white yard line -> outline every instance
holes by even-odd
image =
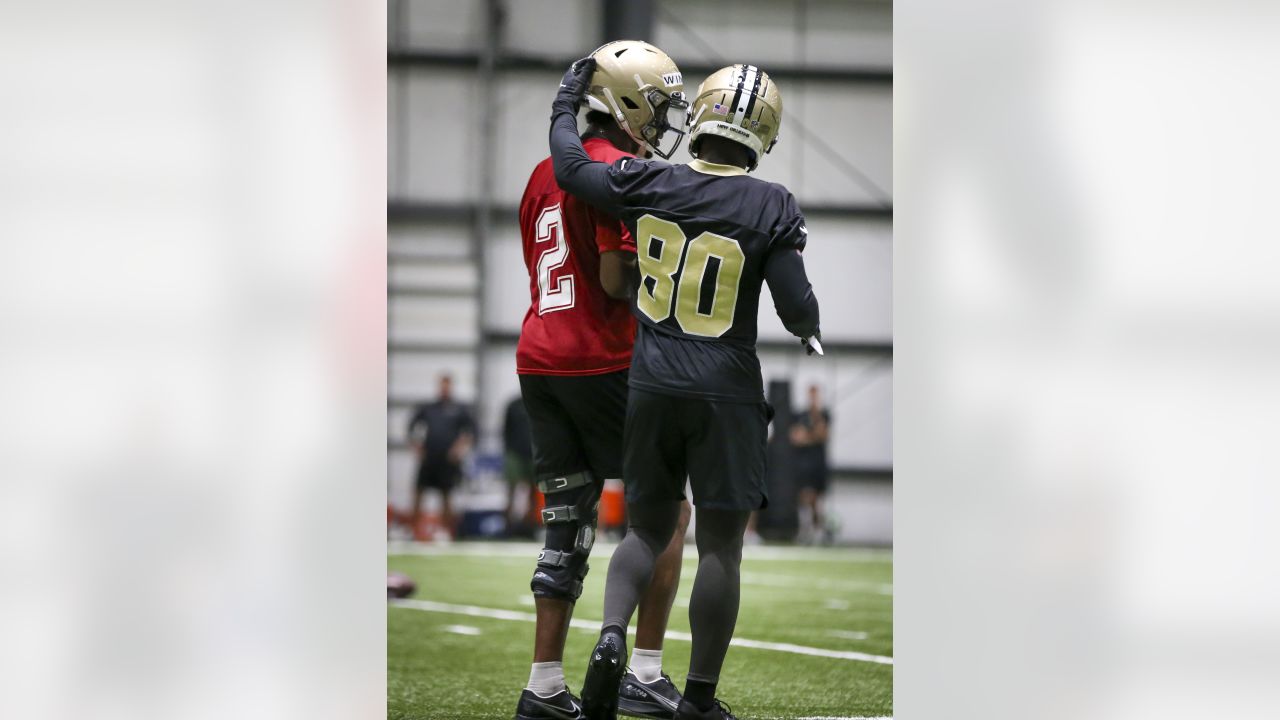
[[[443,628],[445,631],[462,635],[477,636],[482,634],[481,630],[473,626],[461,625],[448,625]]]
[[[390,606],[423,611],[445,613],[512,621],[536,622],[536,614],[502,609],[434,602],[435,601],[406,599],[389,601]],[[735,637],[730,644],[735,646],[804,655],[893,665],[893,658],[851,651],[838,651],[792,644],[761,641]],[[570,623],[573,628],[595,632],[599,631],[600,621],[574,618]],[[691,642],[692,636],[687,633],[667,630],[666,638]]]

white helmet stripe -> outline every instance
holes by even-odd
[[[744,74],[739,91],[735,94],[738,100],[736,108],[734,110],[734,124],[742,126],[746,117],[747,109],[749,102],[753,96],[751,90],[756,85],[758,69],[753,65],[746,65]]]

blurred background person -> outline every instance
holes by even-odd
[[[537,504],[537,491],[533,484],[533,454],[530,421],[521,396],[515,396],[506,407],[503,424],[504,476],[507,482],[505,518],[509,535],[531,535],[534,524],[529,521],[530,516]],[[519,489],[526,489],[528,502],[523,513],[517,517],[515,500]]]
[[[469,408],[455,401],[452,392],[452,378],[448,374],[440,376],[437,400],[416,406],[409,422],[408,438],[419,464],[411,514],[415,539],[428,539],[428,533],[421,510],[424,493],[429,489],[439,490],[441,497],[441,511],[438,525],[451,539],[457,530],[450,494],[462,475],[462,462],[475,440],[475,423]]]
[[[822,510],[822,504],[828,489],[829,473],[827,458],[827,442],[829,437],[830,411],[823,405],[821,390],[817,384],[809,386],[807,407],[797,411],[790,429],[790,438],[794,451],[794,464],[798,486],[798,508],[800,516],[800,541],[829,543],[833,540],[834,532]]]

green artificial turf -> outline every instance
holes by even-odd
[[[892,564],[889,552],[852,549],[748,547],[744,556],[741,604],[735,638],[888,657],[892,656]],[[534,626],[532,622],[465,615],[456,610],[390,605],[388,609],[388,719],[510,718],[529,673]],[[854,659],[819,657],[777,650],[733,646],[729,650],[717,693],[741,719],[892,716],[892,665]],[[414,599],[531,616],[533,610],[528,584],[538,547],[531,544],[457,544],[450,546],[397,546],[388,558],[388,570],[409,574],[419,584]],[[578,692],[602,613],[604,573],[611,547],[600,544],[592,554],[592,569],[574,618],[591,626],[570,631],[563,665],[571,691]],[[681,584],[668,630],[688,634],[687,604],[697,564],[691,551],[686,555]],[[687,640],[668,638],[664,651],[664,669],[682,689],[691,647]]]

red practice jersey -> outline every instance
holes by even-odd
[[[521,201],[520,220],[524,259],[529,274],[530,306],[524,319],[517,349],[517,372],[521,374],[564,375],[592,375],[628,369],[637,328],[628,301],[609,298],[599,282],[600,253],[615,250],[635,252],[635,242],[620,220],[604,214],[560,189],[556,183],[550,157],[535,166]],[[590,138],[583,145],[590,158],[610,164],[629,155],[602,138]]]

